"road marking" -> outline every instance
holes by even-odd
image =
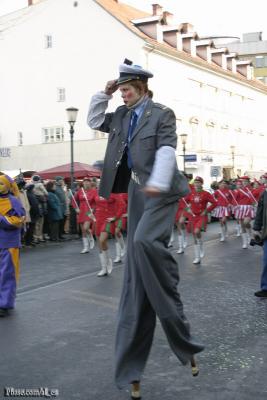
[[[28,288],[26,287],[18,289],[17,293],[17,297],[23,296],[24,295],[28,293],[38,292],[38,291],[52,287],[59,286],[66,283],[86,277],[95,276],[96,276],[97,270],[96,271],[90,272],[80,275],[69,278],[64,279],[57,282],[50,283],[43,285],[39,284],[41,285],[38,287],[33,288],[29,287]],[[210,239],[204,240],[205,245],[209,245],[213,244],[219,240],[217,239],[214,238]],[[123,267],[125,265],[123,264],[119,264],[121,265],[114,266],[113,270],[115,270]],[[176,252],[176,248],[172,248],[168,250],[172,251],[170,252]],[[186,246],[189,247],[193,247],[193,243]],[[104,278],[107,279],[109,278]]]
[[[111,302],[115,304],[117,307],[118,303],[118,299],[111,296],[107,296],[98,294],[94,292],[86,291],[75,290],[71,290],[71,293],[82,295],[87,296],[85,297],[93,298],[96,300],[103,300],[110,303]]]
[[[118,307],[119,301],[117,298],[114,298],[102,295],[99,295],[95,293],[76,290],[71,290],[71,292],[70,297],[76,300],[94,304],[110,308],[116,311]]]
[[[32,288],[27,289],[27,287],[23,288],[20,289],[17,293],[17,297],[24,296],[22,295],[35,292],[52,287],[58,286],[72,281],[77,280],[81,278],[93,276],[96,276],[97,271],[93,271],[95,272],[91,272],[76,276],[77,277],[67,278],[60,281],[43,285],[36,288]],[[113,267],[113,270],[115,270],[123,267],[123,264]],[[106,278],[102,278],[104,279],[108,279],[108,277]],[[101,278],[96,278],[99,279]]]

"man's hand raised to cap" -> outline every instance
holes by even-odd
[[[118,89],[117,80],[110,80],[112,81],[108,81],[106,84],[105,91],[104,89],[105,94],[110,95],[111,95]]]

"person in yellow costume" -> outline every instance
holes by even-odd
[[[19,250],[21,246],[21,230],[25,217],[25,211],[19,199],[19,191],[16,183],[8,176],[0,173],[0,317],[4,317],[9,314],[9,310],[14,308],[17,284],[19,276]]]

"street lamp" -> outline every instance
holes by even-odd
[[[183,169],[185,173],[185,154],[186,148],[187,136],[189,135],[185,134],[181,134],[180,137],[181,137],[181,141],[183,146]]]
[[[74,176],[74,166],[73,147],[73,141],[74,129],[74,125],[76,121],[77,117],[78,109],[73,107],[71,107],[66,109],[67,114],[68,118],[68,121],[70,125],[70,133],[71,153],[71,161],[70,170],[71,186],[71,190],[73,190]]]
[[[230,146],[232,158],[232,165],[233,175],[234,175],[235,159],[235,146],[233,145]]]

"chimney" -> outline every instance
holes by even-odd
[[[164,11],[162,15],[162,24],[165,25],[171,25],[173,21],[173,14],[167,11]]]
[[[213,44],[214,43],[210,40],[198,40],[195,42],[196,50],[196,55],[204,60],[205,60],[210,63],[211,63],[212,58],[211,55],[211,47]]]
[[[155,16],[160,16],[162,15],[163,7],[158,4],[152,4],[152,15]]]
[[[181,23],[179,27],[179,28],[181,32],[182,33],[186,34],[189,33],[193,33],[194,31],[194,26],[192,24],[188,23]]]
[[[229,54],[229,52],[227,48],[212,48],[211,51],[211,58],[212,62],[213,62],[224,69],[225,70],[227,70],[227,63],[226,54]]]
[[[28,6],[31,6],[36,4],[40,2],[42,0],[28,0]]]

